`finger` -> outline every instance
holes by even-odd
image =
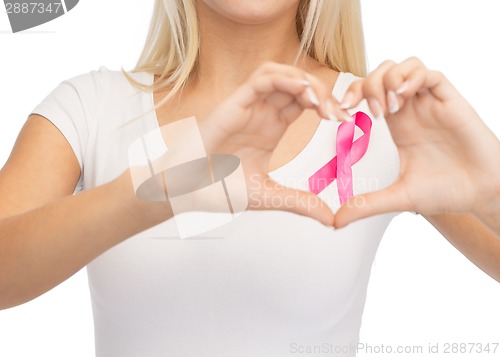
[[[354,107],[358,105],[362,101],[363,97],[363,90],[362,92],[363,84],[363,78],[354,82],[350,85],[343,98],[339,106],[343,109],[349,109]]]
[[[342,107],[351,107],[358,104],[363,97],[367,98],[368,104],[373,115],[379,119],[384,113],[391,114],[397,112],[404,104],[404,100],[410,97],[417,92],[413,90],[417,84],[422,84],[421,80],[413,83],[410,73],[414,73],[420,69],[425,69],[423,64],[417,57],[412,57],[399,64],[389,61],[384,62],[363,81],[354,83],[347,92],[342,103]],[[406,93],[406,96],[401,94]]]
[[[283,119],[288,125],[297,119],[303,112],[308,106],[303,104],[304,99],[302,97],[302,101],[300,98],[297,100],[291,100],[287,105],[282,107],[279,111],[279,117]],[[335,116],[334,120],[337,120],[337,116]],[[305,102],[309,103],[308,101]]]
[[[299,83],[305,86],[304,91],[301,96],[297,98],[298,102],[305,108],[315,107],[321,117],[330,119],[351,120],[351,118],[345,111],[341,110],[337,102],[333,97],[331,92],[323,83],[313,76],[295,67],[269,62],[259,67],[251,77],[248,83],[255,90],[255,94],[251,92],[250,88],[241,88],[242,97],[247,99],[241,103],[246,108],[263,96],[270,93],[273,89],[266,80],[270,76],[277,76],[282,79],[274,84],[285,83],[287,77],[291,80],[295,79],[295,83]],[[296,92],[290,92],[287,83],[283,86],[273,88],[278,89],[288,93],[296,95]],[[311,84],[308,87],[307,83]]]
[[[317,107],[318,114],[322,117],[330,119],[351,120],[351,118],[346,112],[341,109],[330,91],[323,83],[313,76],[296,67],[271,62],[267,62],[259,67],[252,76],[252,79],[263,75],[274,74],[279,74],[300,80],[306,79],[311,83],[311,87],[306,87],[306,89],[302,96],[301,104],[308,102],[314,103],[312,104]]]
[[[395,63],[391,61],[385,61],[367,77],[362,82],[362,87],[363,97],[366,98],[372,112],[375,117],[381,117],[384,113],[389,114],[386,95],[387,94],[384,82],[383,80],[384,76],[389,69],[395,66]]]
[[[313,90],[309,81],[304,82],[300,79],[297,86],[296,83],[298,80],[286,77],[277,77],[275,85],[276,91],[266,94],[263,93],[265,101],[279,111],[294,102],[300,105],[302,111],[306,109],[316,109],[319,100]],[[296,88],[293,88],[295,84]]]
[[[399,64],[393,66],[387,70],[383,77],[384,83],[386,90],[391,90],[399,94],[406,92],[409,88],[409,86],[416,87],[413,83],[411,74],[420,73],[425,73],[426,68],[422,62],[418,58],[414,57],[410,57],[404,61]]]
[[[442,73],[438,71],[428,70],[422,62],[417,57],[413,57],[406,60],[400,64],[390,69],[384,77],[385,85],[388,91],[391,91],[396,94],[399,103],[399,107],[402,107],[404,101],[412,97],[417,93],[423,93],[428,92],[432,94],[437,100],[444,101],[448,100],[457,95],[456,89]]]
[[[298,102],[294,101],[289,104],[290,105],[285,106],[280,110],[279,115],[287,124],[290,124],[298,118],[302,113],[304,109],[303,108]]]
[[[353,119],[351,117],[345,110],[341,109],[339,104],[333,96],[331,90],[324,83],[314,76],[310,74],[306,73],[306,78],[311,84],[311,88],[317,97],[316,103],[318,104],[316,109],[319,115],[323,118],[333,120],[347,121],[351,121]],[[305,94],[311,96],[310,91],[306,88]]]
[[[392,78],[387,75],[385,81],[386,81],[388,114],[394,114],[403,108],[407,101],[414,97],[416,95],[428,90],[423,86],[428,71],[422,67],[418,67],[408,74],[405,73],[405,77],[401,76],[401,72],[396,73],[397,78]]]
[[[412,72],[396,92],[404,101],[416,94],[429,93],[436,99],[443,102],[459,94],[458,92],[448,79],[442,73],[438,71],[429,70],[425,68],[418,68]]]
[[[425,67],[420,67],[415,69],[404,78],[402,84],[399,85],[399,89],[395,91],[398,95],[400,99],[404,102],[409,99],[416,95],[417,93],[421,93],[424,88],[425,90],[425,82],[429,71]],[[401,104],[404,105],[404,103]]]
[[[309,86],[309,82],[303,79],[292,78],[286,77],[280,74],[269,74],[265,75],[254,77],[243,85],[239,87],[233,95],[232,98],[237,104],[243,108],[248,108],[266,96],[275,92],[282,92],[293,96],[297,96],[304,92],[305,88]]]
[[[454,87],[441,72],[429,70],[424,65],[421,60],[415,57],[411,57],[390,69],[384,78],[386,88],[394,91],[403,97],[409,97],[423,90],[428,90],[439,100],[444,101],[448,99],[456,93],[456,89]]]
[[[273,209],[284,210],[304,216],[312,218],[327,226],[333,227],[334,216],[330,208],[317,196],[312,193],[288,188],[284,188],[274,192],[275,203]]]
[[[316,95],[311,93],[312,88],[308,86],[301,94],[293,96],[287,93],[279,92],[274,92],[264,97],[264,101],[282,114],[287,118],[287,124],[292,122],[291,118],[296,119],[306,109],[313,109],[317,111],[320,116],[323,116],[319,109],[317,103],[319,100]],[[335,110],[332,110],[332,114],[329,114],[327,119],[332,119],[336,120],[337,116]],[[287,107],[293,108],[293,110],[288,110]],[[330,108],[334,105],[333,104],[330,104]],[[314,98],[311,98],[312,94]]]
[[[289,77],[300,79],[306,79],[305,71],[301,70],[300,68],[289,65],[282,64],[273,62],[266,62],[261,65],[252,73],[251,77],[257,77],[262,75],[271,74],[280,74]]]
[[[449,100],[453,97],[460,95],[456,89],[448,79],[444,75],[444,74],[438,71],[429,71],[426,77],[425,86],[437,99],[441,101],[445,101]]]
[[[259,199],[252,202],[249,208],[263,210],[278,210],[287,211],[312,218],[323,224],[331,227],[333,224],[333,214],[329,207],[317,196],[309,192],[292,189],[279,184],[268,177],[263,182],[262,194]]]
[[[316,109],[319,113],[318,106],[319,101],[316,91],[321,90],[320,86],[316,83],[315,85],[317,89],[313,91],[311,81],[300,79],[287,77],[280,74],[274,73],[255,77],[235,93],[238,104],[245,108],[252,106],[259,100],[263,100],[275,107],[276,110],[280,110],[294,101],[300,104],[302,110],[310,108]]]
[[[340,108],[345,110],[357,106],[364,99],[363,88],[363,79],[361,79],[352,83],[348,89],[341,103],[340,104]],[[371,112],[372,116],[379,120],[383,119],[383,110],[381,106],[378,101],[373,98],[368,98],[367,103]]]
[[[268,105],[272,106],[275,110],[279,111],[283,108],[287,106],[297,102],[297,98],[287,93],[279,92],[274,92],[269,95],[268,95],[263,99]],[[311,107],[312,105],[308,100],[305,104],[305,106]]]
[[[335,215],[335,220],[334,224],[335,228],[341,228],[353,222],[367,217],[390,212],[398,212],[414,210],[410,201],[404,193],[401,184],[397,183],[383,190],[356,196],[350,199],[339,209]]]
[[[422,62],[417,57],[412,57],[388,69],[383,78],[386,94],[387,106],[388,114],[393,114],[399,111],[404,105],[406,100],[412,97],[422,89],[422,85],[425,81],[425,76],[428,71]]]

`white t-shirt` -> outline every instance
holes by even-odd
[[[152,356],[280,357],[300,354],[317,355],[342,351],[347,357],[355,354],[348,346],[357,344],[371,266],[380,240],[394,213],[365,219],[340,230],[328,228],[312,219],[281,211],[247,211],[230,223],[196,237],[179,240],[174,221],[170,220],[134,236],[104,253],[87,266],[94,318],[96,350],[97,356]],[[121,73],[102,68],[64,81],[32,111],[46,117],[57,126],[73,148],[83,171],[76,191],[91,189],[114,179],[128,168],[127,149],[136,139],[158,127],[151,94],[134,88]],[[399,158],[385,121],[374,119],[368,152],[353,168],[354,194],[385,188],[395,180],[399,172]],[[335,155],[335,140],[338,123],[323,120],[308,145],[291,162],[271,173],[271,177],[289,186],[307,190],[307,178]],[[347,73],[341,73],[334,87],[334,95],[340,99],[356,77]],[[337,190],[335,181],[319,195],[335,210],[339,207]],[[218,213],[192,213],[192,225],[203,219],[209,219]],[[133,77],[146,84],[152,84],[153,76],[147,73],[134,73]],[[357,108],[372,116],[365,103]],[[131,120],[149,111],[143,118]]]

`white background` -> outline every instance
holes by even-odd
[[[422,218],[404,213],[392,222],[382,242],[373,269],[360,340],[375,346],[424,346],[424,352],[429,343],[488,343],[500,343],[500,285],[477,268],[459,253]],[[23,33],[11,34],[4,8],[0,7],[0,168],[7,159],[16,137],[31,109],[37,104],[61,81],[104,65],[111,69],[132,68],[141,50],[147,29],[153,0],[82,0],[73,10],[61,18]],[[420,57],[430,67],[443,71],[476,108],[487,124],[500,136],[500,121],[498,103],[500,76],[498,69],[500,58],[498,42],[500,31],[500,5],[498,0],[362,0],[365,32],[370,70],[387,58],[399,61],[413,55]],[[92,318],[85,269],[63,284],[33,301],[18,307],[0,312],[0,356],[93,356]],[[500,356],[500,346],[495,355]]]

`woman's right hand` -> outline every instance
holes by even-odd
[[[311,193],[289,189],[278,184],[267,175],[269,162],[273,152],[288,126],[298,118],[305,109],[314,108],[322,118],[332,119],[345,117],[346,113],[342,112],[332,96],[330,90],[316,78],[295,67],[273,63],[267,63],[258,68],[249,79],[228,98],[200,122],[200,129],[207,152],[212,153],[235,155],[240,159],[244,172],[248,194],[248,208],[260,210],[273,209],[284,210],[311,217],[326,225],[333,225],[333,213],[318,197]]]

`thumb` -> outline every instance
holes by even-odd
[[[350,198],[347,202],[342,205],[335,215],[334,228],[342,228],[353,222],[367,217],[390,212],[399,212],[401,211],[410,210],[411,204],[400,183],[396,183],[383,190],[355,196]]]
[[[272,180],[272,185],[268,180],[264,186],[264,191],[261,197],[262,201],[255,206],[258,209],[280,210],[294,213],[312,218],[323,224],[331,227],[333,226],[334,216],[331,210],[326,203],[317,196],[312,193],[294,189],[283,186]]]

